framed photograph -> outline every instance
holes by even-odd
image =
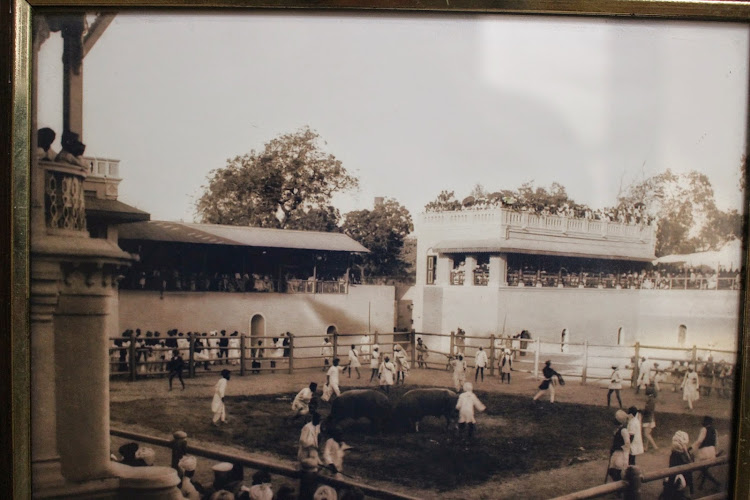
[[[13,7],[12,97],[7,100],[12,157],[7,189],[12,191],[9,337],[11,486],[12,498],[525,498],[748,498],[748,461],[747,235],[747,141],[750,86],[750,2],[342,1],[217,2],[17,0]]]

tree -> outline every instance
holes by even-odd
[[[215,224],[248,225],[262,227],[325,230],[336,227],[339,221],[339,213],[330,203],[332,194],[358,188],[358,179],[350,174],[334,156],[321,150],[317,133],[306,127],[298,131],[280,136],[267,143],[262,151],[253,150],[248,154],[228,160],[225,167],[211,171],[208,177],[208,185],[203,187],[204,192],[196,204],[196,211],[202,222]]]
[[[371,210],[360,210],[347,213],[344,218],[343,232],[370,250],[370,254],[361,254],[353,256],[353,265],[359,269],[362,281],[367,276],[405,276],[408,264],[402,259],[402,250],[404,246],[404,240],[413,229],[412,219],[407,209],[392,199],[387,199],[381,204],[377,205]]]
[[[668,170],[631,185],[618,200],[621,205],[634,205],[641,204],[650,215],[657,218],[656,247],[656,255],[688,253],[719,248],[730,239],[741,236],[742,217],[735,211],[723,212],[716,207],[712,185],[706,175],[696,171],[678,174]]]

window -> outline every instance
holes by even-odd
[[[437,256],[427,256],[427,273],[426,284],[435,284],[435,272]]]

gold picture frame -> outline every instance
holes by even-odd
[[[6,448],[10,450],[7,472],[11,472],[8,488],[14,498],[30,498],[30,343],[28,334],[29,308],[29,167],[31,156],[31,87],[32,19],[35,12],[48,10],[85,9],[99,10],[114,9],[290,9],[347,12],[378,11],[404,11],[440,13],[495,13],[499,14],[622,17],[644,19],[750,23],[750,2],[725,0],[709,1],[585,0],[331,0],[309,2],[302,0],[204,0],[12,0],[13,18],[7,29],[13,52],[9,67],[12,83],[12,100],[2,103],[2,113],[10,115],[11,131],[9,143],[12,147],[9,174],[11,197],[9,210],[11,248],[7,277],[11,294],[9,316],[10,329],[8,359],[13,379],[7,382],[11,404],[7,409],[10,420],[6,435],[11,439]],[[742,287],[740,321],[742,333],[738,343],[738,378],[736,386],[732,498],[750,498],[750,438],[750,298],[747,293],[748,268],[745,264]],[[747,264],[748,212],[748,191],[746,186],[745,195],[744,259]]]

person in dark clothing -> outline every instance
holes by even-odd
[[[123,458],[121,463],[134,467],[148,466],[145,460],[141,458],[136,458],[136,453],[140,446],[136,443],[132,442],[122,445],[118,450]]]
[[[229,340],[226,333],[226,330],[221,330],[221,336],[218,343],[219,349],[218,358],[224,358],[223,361],[217,361],[217,364],[226,364],[228,356]]]
[[[663,491],[660,497],[663,500],[680,500],[688,498],[685,490],[689,490],[691,496],[693,493],[693,483],[692,472],[686,472],[681,474],[670,476],[663,481]],[[689,439],[688,434],[683,431],[677,431],[672,438],[672,451],[669,458],[669,467],[673,467],[690,464],[693,460],[689,452]]]
[[[540,397],[548,390],[550,394],[550,402],[554,404],[555,392],[554,386],[555,384],[553,377],[556,377],[560,385],[564,385],[564,381],[561,375],[553,369],[551,367],[551,361],[547,360],[542,371],[545,380],[539,385],[539,390],[532,400],[536,400]]]
[[[698,462],[702,461],[711,460],[717,457],[717,444],[718,436],[713,424],[713,419],[709,416],[705,416],[702,423],[702,428],[697,439],[693,444],[694,453]],[[701,470],[699,489],[702,489],[707,478],[717,487],[721,485],[720,481],[711,474],[708,468]]]
[[[615,481],[622,480],[624,472],[628,466],[628,459],[630,451],[630,438],[627,429],[627,415],[623,410],[618,410],[614,416],[618,426],[613,435],[613,441],[610,450],[610,454],[607,477]]]
[[[174,377],[177,376],[182,386],[183,391],[185,388],[185,384],[183,380],[182,373],[185,366],[184,360],[180,355],[179,350],[174,349],[172,358],[168,361],[167,365],[169,386],[169,390],[172,391],[172,382]]]

